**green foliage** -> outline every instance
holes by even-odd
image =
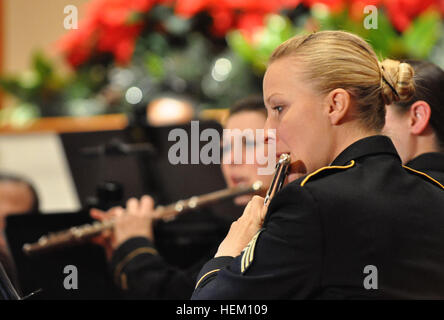
[[[145,105],[159,95],[182,95],[195,102],[198,108],[211,108],[226,107],[236,100],[251,94],[261,92],[261,80],[271,53],[279,44],[295,35],[321,30],[343,30],[355,33],[368,41],[380,57],[429,59],[436,56],[443,61],[444,42],[442,36],[444,29],[439,13],[432,11],[425,12],[416,18],[408,29],[402,33],[396,31],[383,9],[378,8],[376,29],[365,29],[364,22],[368,16],[354,17],[346,10],[332,14],[325,6],[314,6],[310,9],[300,6],[294,9],[267,16],[263,27],[256,30],[233,30],[222,39],[211,34],[211,19],[202,12],[188,19],[175,15],[174,8],[158,5],[146,13],[131,13],[126,24],[143,24],[143,29],[135,44],[131,62],[124,67],[116,65],[112,56],[104,54],[94,54],[71,74],[61,77],[52,61],[39,52],[33,55],[29,70],[19,75],[5,75],[0,78],[0,87],[18,100],[16,109],[7,108],[0,111],[0,124],[7,119],[13,119],[18,124],[37,116],[74,115],[119,112],[126,112],[134,107],[125,100],[125,91],[135,85],[143,90],[144,95],[140,105]],[[218,63],[223,63],[222,74],[218,74]]]
[[[251,40],[247,39],[241,31],[236,31],[230,32],[227,36],[227,42],[229,47],[241,57],[250,62],[255,72],[259,74],[264,72],[270,55],[279,44],[295,35],[304,32],[304,30],[294,26],[289,18],[279,15],[269,15],[266,20],[265,27],[259,32],[255,34]]]
[[[270,16],[264,30],[252,37],[254,41],[250,41],[239,31],[234,31],[228,34],[227,40],[229,47],[240,56],[250,63],[256,72],[263,72],[267,61],[274,48],[279,44],[292,36],[309,32],[306,26],[310,24],[316,25],[319,30],[343,30],[359,35],[370,43],[380,58],[390,57],[396,59],[414,58],[419,59],[428,59],[433,49],[442,35],[442,23],[439,13],[435,11],[426,11],[416,18],[408,29],[402,33],[397,32],[391,23],[383,9],[378,9],[377,16],[377,29],[365,29],[364,20],[368,15],[363,15],[361,20],[350,19],[350,13],[346,10],[335,13],[329,12],[327,8],[321,6],[312,8],[308,19],[302,15],[298,16],[294,22],[283,16],[276,15]],[[305,27],[295,27],[301,25],[305,22]]]
[[[54,96],[64,85],[64,80],[55,74],[51,61],[44,57],[42,53],[39,52],[33,55],[31,69],[17,76],[5,76],[0,79],[0,87],[20,100],[24,102],[35,103],[46,102]]]
[[[417,18],[410,27],[403,35],[403,40],[406,51],[410,57],[421,59],[427,58],[441,35],[441,21],[439,13],[432,11],[424,13]]]

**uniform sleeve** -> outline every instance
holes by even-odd
[[[170,265],[159,255],[152,242],[146,238],[140,237],[136,237],[128,240],[119,247],[114,253],[111,262],[111,269],[115,282],[123,291],[125,297],[132,299],[189,299],[192,294],[197,273],[202,266],[204,262],[185,270],[174,267]]]
[[[309,298],[319,288],[321,279],[322,257],[321,221],[315,200],[308,190],[299,186],[289,185],[280,192],[271,203],[263,228],[257,235],[256,240],[250,243],[240,256],[230,259],[226,257],[221,257],[210,260],[199,273],[197,284],[191,299],[286,299],[293,298],[300,299]]]

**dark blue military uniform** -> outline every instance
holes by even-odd
[[[444,153],[433,152],[431,153],[424,153],[408,162],[406,166],[423,172],[429,175],[433,178],[437,180],[442,184],[444,184]]]
[[[425,298],[444,298],[444,188],[440,183],[417,170],[403,166],[390,139],[384,136],[373,136],[355,142],[342,152],[331,165],[290,183],[279,192],[272,201],[262,229],[238,257],[218,257],[207,262],[200,272],[192,299],[355,299],[378,298],[384,299]]]
[[[226,217],[217,217],[209,211],[200,211],[182,215],[174,221],[163,225],[157,225],[154,231],[156,244],[144,237],[135,237],[128,240],[119,246],[113,254],[110,265],[114,281],[122,291],[125,298],[136,299],[190,299],[198,273],[202,267],[216,252],[219,244],[225,236],[232,221]]]

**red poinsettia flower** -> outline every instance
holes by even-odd
[[[316,4],[323,4],[327,6],[332,12],[338,12],[342,11],[345,7],[346,6],[347,0],[303,0],[302,2],[307,6],[311,8],[313,6]]]
[[[444,16],[444,0],[437,0],[439,1],[438,6],[440,11],[443,16]]]
[[[384,0],[351,0],[349,4],[350,8],[349,7],[349,12],[350,18],[356,21],[361,21],[364,15],[364,11],[366,6],[379,6],[382,2]]]
[[[410,25],[412,21],[419,15],[428,9],[437,4],[437,0],[385,0],[384,4],[387,9],[388,15],[392,23],[398,31],[405,31]]]
[[[239,18],[237,22],[237,26],[236,26],[243,34],[250,42],[253,40],[252,38],[255,32],[263,27],[264,23],[264,14],[262,13],[252,12],[253,13],[248,13],[242,14]]]
[[[275,13],[284,8],[293,8],[300,4],[301,0],[213,0],[177,0],[175,8],[176,14],[186,17],[190,17],[202,11],[207,11],[213,19],[213,33],[218,36],[223,36],[230,30],[234,28],[240,28],[244,31],[251,33],[258,27],[263,25],[264,16],[269,13]]]
[[[61,39],[56,43],[57,48],[66,55],[66,58],[69,64],[75,67],[80,65],[90,58],[95,44],[94,37],[97,27],[95,21],[89,19],[82,21],[79,25],[79,29],[72,31],[68,33]]]
[[[112,51],[115,57],[117,63],[125,65],[125,64],[129,63],[133,55],[137,36],[133,36],[135,37],[126,37],[120,40],[113,49]]]
[[[233,9],[239,9],[247,11],[268,12],[277,12],[282,9],[287,8],[295,8],[303,1],[299,0],[272,0],[274,1],[266,0],[223,0],[222,2],[227,6]]]
[[[230,30],[234,27],[235,23],[235,16],[234,12],[229,9],[225,8],[214,7],[209,10],[209,13],[213,20],[212,32],[215,36],[222,37]]]
[[[254,32],[254,31],[263,26],[264,17],[267,13],[279,11],[280,7],[280,0],[273,1],[261,0],[221,0],[212,12],[213,20],[215,16],[215,12],[220,11],[229,11],[231,16],[231,25],[227,25],[225,29],[217,28],[218,34],[224,36],[230,29],[240,29],[249,39]]]
[[[203,11],[212,7],[214,1],[210,0],[177,0],[175,6],[175,13],[184,17],[191,17],[198,13],[199,12]]]
[[[293,8],[297,7],[301,2],[302,4],[302,0],[281,0],[282,7],[287,8]]]
[[[114,26],[116,27],[109,26],[106,28],[102,29],[98,37],[97,44],[97,50],[100,52],[108,52],[113,54],[115,58],[117,63],[121,64],[125,64],[129,62],[132,56],[134,49],[134,45],[136,39],[140,33],[142,25],[138,24],[139,25],[123,26]]]
[[[147,12],[155,4],[155,0],[96,0],[89,3],[86,12],[86,19],[79,24],[79,29],[71,31],[65,37],[61,39],[58,45],[59,49],[64,52],[69,63],[74,67],[76,67],[87,61],[95,51],[112,53],[118,63],[124,64],[130,61],[134,48],[135,41],[141,30],[141,24],[135,23],[130,23],[131,15],[136,12]]]
[[[158,4],[174,6],[176,14],[186,17],[191,17],[205,10],[213,19],[212,33],[218,36],[223,36],[229,31],[235,28],[239,29],[249,37],[259,28],[263,26],[265,15],[278,12],[282,9],[296,7],[303,0],[168,0],[92,0],[88,5],[86,19],[82,22],[79,30],[75,30],[66,35],[60,42],[59,48],[64,52],[71,65],[78,66],[87,61],[94,52],[105,52],[112,53],[118,63],[127,63],[131,58],[136,40],[143,27],[143,22],[132,21],[132,14],[136,12],[144,13],[150,10],[153,5]]]
[[[266,12],[274,12],[283,7],[280,0],[271,1],[263,0],[225,0],[222,1],[225,5],[233,10],[253,11]]]

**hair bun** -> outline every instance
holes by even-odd
[[[402,63],[395,60],[386,59],[380,63],[381,71],[381,80],[382,96],[386,105],[388,105],[398,101],[407,101],[412,98],[415,92],[414,77],[414,69],[407,63]]]

